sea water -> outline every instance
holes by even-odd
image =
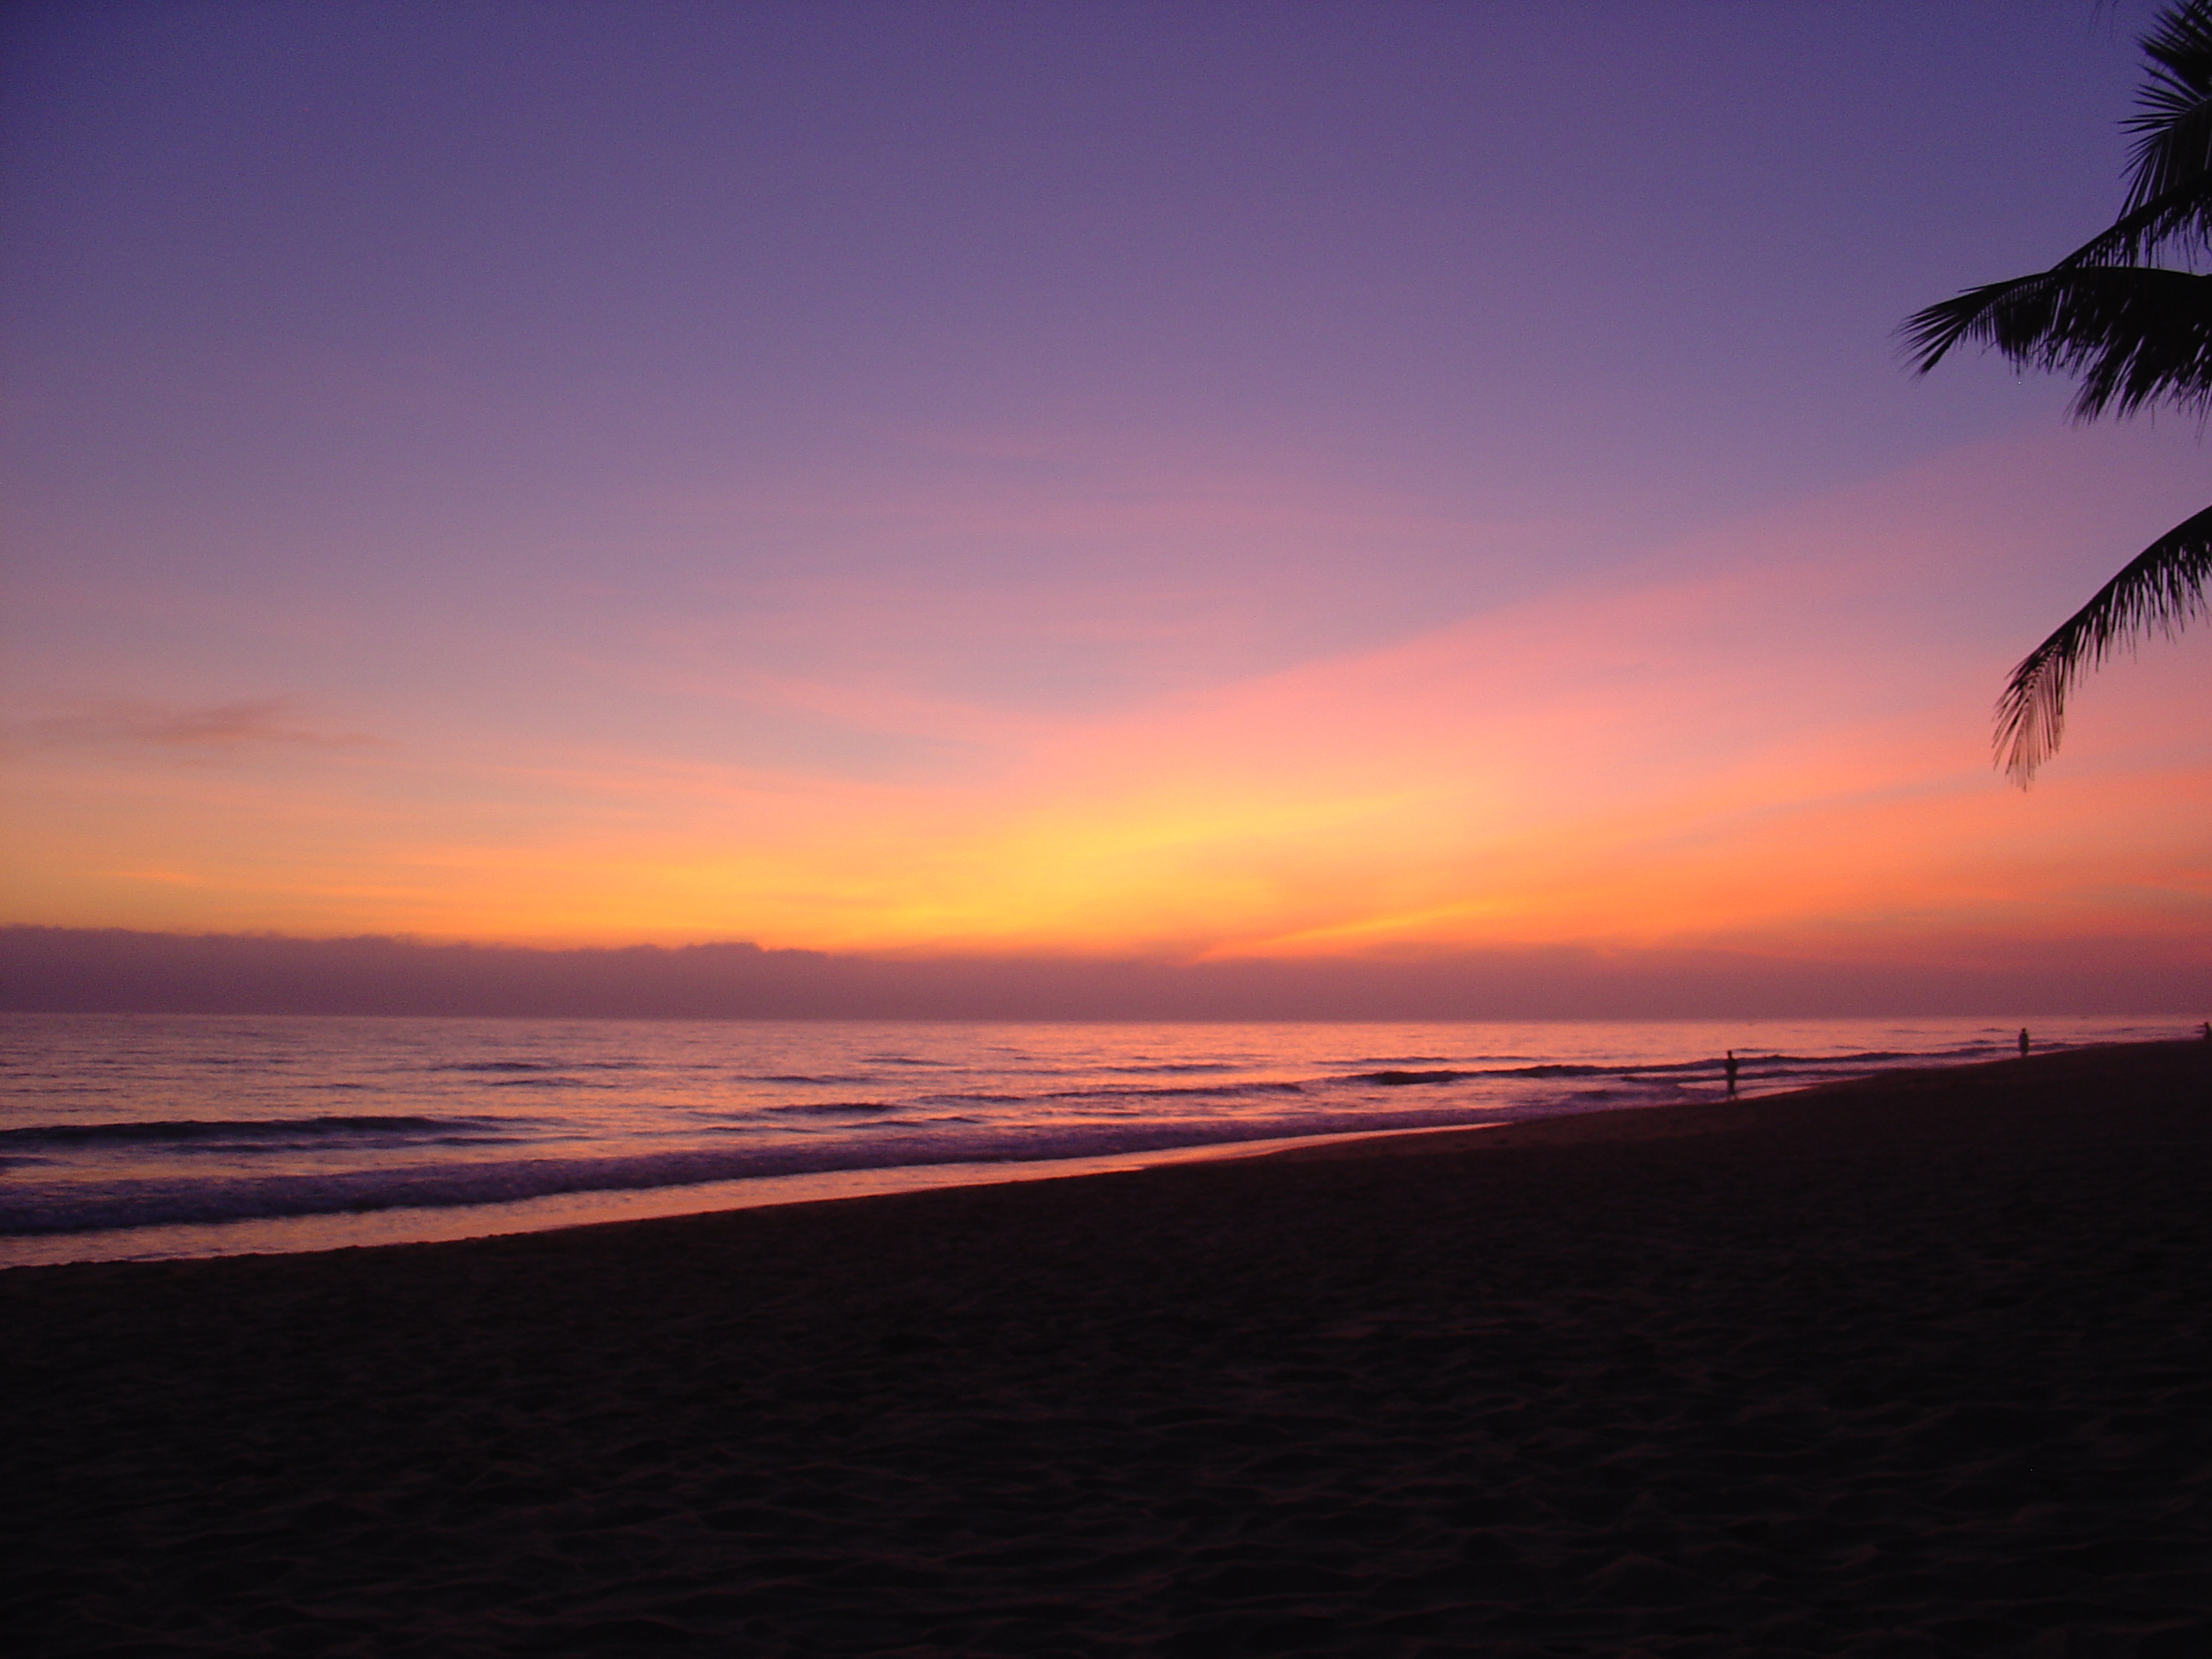
[[[617,1218],[1139,1165],[1316,1136],[1435,1128],[1718,1097],[1725,1050],[1736,1050],[1747,1097],[1894,1067],[1968,1062],[2014,1053],[2018,1028],[1983,1020],[1325,1024],[971,1024],[0,1014],[0,1265],[211,1255],[471,1237]],[[2194,1029],[2178,1019],[2038,1020],[2039,1047],[2184,1036]]]

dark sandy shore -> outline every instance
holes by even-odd
[[[326,1255],[0,1273],[9,1392],[0,1627],[22,1654],[949,1654],[2021,1655],[2040,1659],[2201,1659],[2212,1642],[2212,1048],[2166,1043],[1911,1075],[1735,1105],[1623,1114],[1230,1164]]]

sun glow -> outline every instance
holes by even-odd
[[[283,745],[19,744],[23,793],[11,867],[43,872],[16,914],[51,922],[579,943],[746,938],[766,945],[894,953],[1007,951],[1206,959],[1545,945],[1707,946],[1877,955],[1908,939],[2118,934],[2184,942],[2212,918],[2202,637],[2122,665],[2091,685],[2064,764],[2024,796],[1990,773],[1984,748],[1988,691],[2005,659],[1911,620],[1932,585],[1970,586],[2045,528],[2008,480],[2053,450],[1983,453],[1735,527],[1647,561],[1636,574],[1544,592],[1376,646],[1197,687],[1018,720],[945,699],[738,677],[754,707],[887,724],[949,757],[856,775],[593,745],[525,727],[491,754],[466,730],[324,745],[289,727]]]

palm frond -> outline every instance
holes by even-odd
[[[2079,674],[2096,667],[2117,647],[2154,630],[2170,636],[2207,610],[2206,587],[2212,580],[2212,507],[2207,507],[2153,543],[2015,667],[1996,708],[1996,747],[2005,770],[2024,787],[2057,746],[2063,729],[2066,700]]]
[[[2072,410],[2083,421],[2108,411],[2124,415],[2164,401],[2199,414],[2212,413],[2212,277],[2151,266],[2068,266],[1971,289],[1924,309],[1905,321],[1899,331],[1919,373],[1927,373],[1962,340],[1990,345],[2017,365],[2075,375],[2081,383]]]
[[[2130,212],[2212,173],[2212,0],[2189,0],[2164,15],[2141,44],[2153,67],[2137,97],[2141,112],[2124,124],[2137,137],[2131,149],[2130,187],[2124,210]]]
[[[2142,43],[2149,67],[2132,119],[2129,194],[2116,222],[2046,271],[1967,290],[1913,314],[1899,330],[1917,369],[1925,374],[1962,342],[1978,342],[2020,366],[2072,375],[2079,381],[2072,413],[2084,422],[2107,412],[2126,415],[2162,402],[2212,418],[2212,276],[2152,263],[2161,252],[2212,254],[2212,0],[2181,0],[2167,7]],[[1997,705],[1996,743],[2002,764],[2024,787],[2058,744],[2071,687],[2116,647],[2155,629],[2171,635],[2208,609],[2207,586],[2212,580],[2212,507],[2155,541],[2015,668]]]
[[[2212,248],[2212,169],[2179,184],[2122,215],[2113,224],[2060,260],[2054,269],[2139,264],[2154,255],[2161,247],[2176,245],[2191,253]]]

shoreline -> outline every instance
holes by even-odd
[[[1338,1132],[1262,1139],[1206,1142],[1135,1152],[1033,1160],[1005,1160],[878,1166],[661,1187],[582,1190],[508,1202],[430,1207],[404,1206],[220,1222],[170,1224],[95,1231],[0,1235],[0,1274],[29,1268],[90,1264],[222,1260],[243,1256],[321,1255],[335,1250],[391,1249],[424,1243],[457,1243],[651,1220],[678,1219],[750,1210],[1130,1172],[1139,1170],[1265,1156],[1339,1142],[1508,1127],[1503,1122]]]
[[[40,1652],[921,1654],[1320,1652],[1501,1656],[1966,1653],[2182,1659],[2212,1637],[2212,1044],[2130,1045],[1869,1078],[1749,1101],[1596,1113],[1133,1171],[315,1255],[34,1267],[0,1274],[21,1497],[0,1563],[0,1613]]]
[[[1689,1109],[1729,1100],[1667,1101],[1632,1106],[1574,1107],[1534,1117],[1502,1117],[1488,1121],[1325,1130],[1305,1134],[1194,1142],[1149,1148],[1031,1158],[1006,1158],[839,1168],[786,1175],[755,1175],[672,1184],[587,1188],[512,1200],[441,1205],[382,1204],[222,1219],[152,1223],[135,1226],[0,1234],[0,1274],[22,1268],[87,1263],[217,1259],[236,1255],[303,1254],[517,1236],[542,1231],[940,1189],[1066,1179],[1181,1164],[1283,1155],[1370,1139],[1487,1133],[1554,1119]],[[1826,1085],[1798,1085],[1755,1077],[1735,1101],[1766,1100]],[[1900,1071],[1876,1067],[1861,1078],[1902,1075]],[[1957,1070],[1955,1060],[1923,1069]]]

